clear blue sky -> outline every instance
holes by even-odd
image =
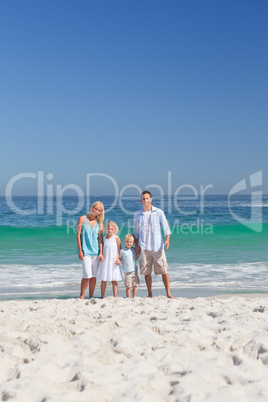
[[[84,189],[87,173],[103,173],[112,176],[120,188],[131,183],[141,187],[154,183],[167,189],[167,173],[171,171],[173,192],[180,185],[189,183],[198,189],[200,185],[212,184],[213,188],[209,193],[227,193],[235,183],[259,170],[263,170],[263,191],[268,193],[268,120],[268,55],[267,51],[268,29],[268,2],[264,0],[87,0],[0,0],[1,73],[0,96],[1,159],[0,166],[0,195],[4,194],[6,186],[13,175],[25,172],[53,174],[52,186],[74,183]],[[32,194],[36,192],[36,180],[24,179],[16,183],[13,190],[18,194]],[[91,189],[95,194],[108,194],[112,188],[106,179],[96,178]]]

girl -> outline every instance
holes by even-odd
[[[99,243],[102,243],[102,238],[104,214],[104,206],[99,200],[98,202],[93,203],[88,214],[79,218],[77,226],[77,242],[79,255],[79,259],[82,260],[83,273],[83,277],[81,281],[81,286],[80,299],[84,299],[85,292],[89,283],[89,298],[93,297],[93,295],[96,283],[96,278],[99,261],[98,255],[100,250]]]
[[[122,281],[122,276],[121,271],[119,267],[120,263],[119,256],[121,245],[120,240],[116,233],[118,233],[118,228],[115,222],[109,221],[106,226],[104,230],[107,234],[103,239],[103,244],[100,245],[100,257],[99,255],[100,262],[97,275],[97,278],[102,281],[101,284],[101,297],[104,298],[106,287],[106,282],[111,280],[113,288],[113,294],[115,298],[117,296],[118,288],[117,281]]]

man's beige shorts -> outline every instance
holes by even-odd
[[[168,266],[165,252],[162,248],[162,250],[155,252],[151,250],[145,250],[142,254],[141,252],[140,267],[140,274],[143,275],[147,275],[152,273],[152,266],[154,262],[154,272],[156,275],[165,274],[168,272]]]
[[[125,272],[124,275],[124,283],[126,287],[126,288],[130,288],[134,286],[136,286],[140,283],[138,275],[137,270],[135,270],[131,272]]]

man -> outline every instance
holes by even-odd
[[[135,246],[137,253],[141,252],[140,269],[140,274],[145,275],[145,279],[148,291],[148,297],[152,297],[152,266],[154,263],[154,271],[156,275],[161,274],[168,298],[173,298],[170,293],[170,287],[167,262],[165,252],[169,247],[169,241],[171,232],[166,218],[164,213],[162,210],[151,205],[152,199],[150,191],[143,191],[141,195],[141,201],[144,208],[134,213],[134,228]],[[162,228],[166,238],[165,243],[163,243],[162,232]],[[164,251],[164,246],[166,247]]]

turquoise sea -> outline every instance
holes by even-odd
[[[233,196],[230,201],[226,195],[206,196],[203,200],[182,198],[174,200],[170,197],[155,197],[152,204],[165,210],[172,232],[169,250],[167,252],[172,293],[177,296],[190,297],[205,296],[223,293],[264,292],[268,293],[268,196],[264,194],[257,204],[249,195]],[[87,213],[87,205],[101,199],[107,211],[105,221],[114,220],[120,228],[120,238],[123,243],[126,232],[132,232],[132,220],[134,212],[142,207],[138,197],[126,197],[120,200],[112,196],[101,196],[79,201],[76,197],[66,197],[60,202],[56,199],[39,199],[35,197],[15,197],[10,201],[0,197],[0,299],[33,298],[59,298],[78,297],[82,270],[80,261],[77,256],[75,227],[79,216]],[[153,289],[155,294],[165,294],[161,278],[153,276]],[[138,295],[147,295],[143,276]],[[120,285],[119,296],[124,296],[124,286]],[[99,286],[95,296],[100,297]]]

